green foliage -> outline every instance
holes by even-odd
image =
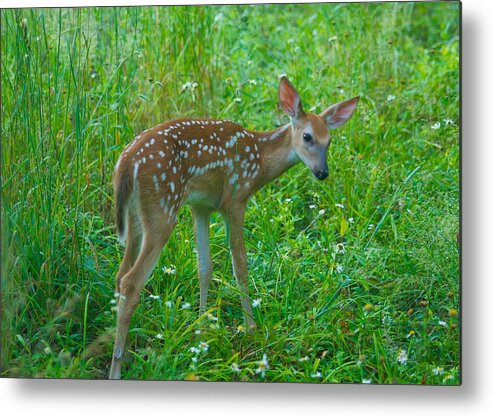
[[[112,170],[122,148],[141,130],[178,116],[207,116],[232,119],[257,130],[268,129],[286,122],[276,104],[278,75],[285,72],[301,92],[305,109],[316,112],[333,103],[360,94],[361,100],[354,118],[334,134],[329,154],[329,180],[318,183],[301,164],[259,192],[250,203],[245,227],[252,299],[262,300],[254,310],[260,329],[255,335],[245,334],[239,298],[226,245],[226,232],[219,215],[212,219],[212,247],[215,267],[208,315],[197,316],[199,292],[190,212],[182,210],[177,228],[146,287],[131,326],[128,361],[123,371],[124,378],[265,381],[459,384],[459,255],[456,237],[459,225],[459,3],[399,3],[3,10],[1,16],[2,84],[2,376],[104,378],[108,374],[114,325],[113,282],[123,251],[115,238],[111,181]],[[263,376],[260,364],[264,353],[270,365]]]

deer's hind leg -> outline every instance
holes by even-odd
[[[142,226],[135,205],[130,205],[127,215],[127,230],[125,252],[121,265],[116,276],[116,296],[118,297],[120,293],[120,285],[122,277],[129,271],[135,263],[141,249],[142,241]]]
[[[151,210],[147,208],[147,212],[142,210],[141,220],[143,228],[142,235],[142,243],[140,251],[135,262],[127,272],[121,277],[120,284],[120,294],[118,305],[116,337],[114,347],[110,375],[110,379],[119,379],[126,341],[130,323],[133,314],[139,302],[140,294],[145,282],[152,272],[162,249],[168,240],[174,227],[176,217],[176,213],[164,214],[162,210],[158,209]]]

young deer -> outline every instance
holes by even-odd
[[[291,119],[291,123],[269,132],[249,131],[230,121],[184,118],[161,124],[140,134],[124,150],[117,163],[114,175],[117,226],[120,239],[126,241],[126,249],[122,263],[116,277],[116,291],[119,296],[116,336],[110,374],[111,379],[119,379],[122,359],[131,317],[139,301],[140,293],[175,225],[178,212],[183,205],[189,205],[193,213],[200,283],[200,313],[206,310],[208,289],[212,272],[212,265],[209,242],[209,223],[211,212],[220,211],[229,226],[229,241],[234,273],[240,290],[242,307],[250,330],[256,327],[248,294],[247,275],[247,260],[243,234],[245,208],[250,197],[263,186],[278,177],[301,160],[319,180],[328,177],[327,152],[330,141],[329,130],[340,126],[350,118],[358,103],[358,97],[333,105],[319,115],[304,113],[298,92],[286,78],[282,76],[279,87],[279,102],[282,109]]]

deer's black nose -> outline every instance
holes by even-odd
[[[315,172],[315,176],[320,180],[323,180],[327,178],[328,176],[328,169],[323,169]]]

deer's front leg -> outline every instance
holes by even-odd
[[[247,271],[247,257],[243,234],[245,205],[238,207],[225,215],[229,226],[229,243],[232,257],[233,267],[233,271],[240,290],[241,304],[246,317],[248,329],[253,330],[257,327],[253,317],[250,299],[248,294]]]
[[[198,266],[198,270],[200,282],[200,314],[203,314],[207,308],[207,302],[208,290],[212,274],[212,261],[210,251],[209,231],[210,225],[210,209],[192,208],[192,211],[194,219],[194,228],[197,250]]]

